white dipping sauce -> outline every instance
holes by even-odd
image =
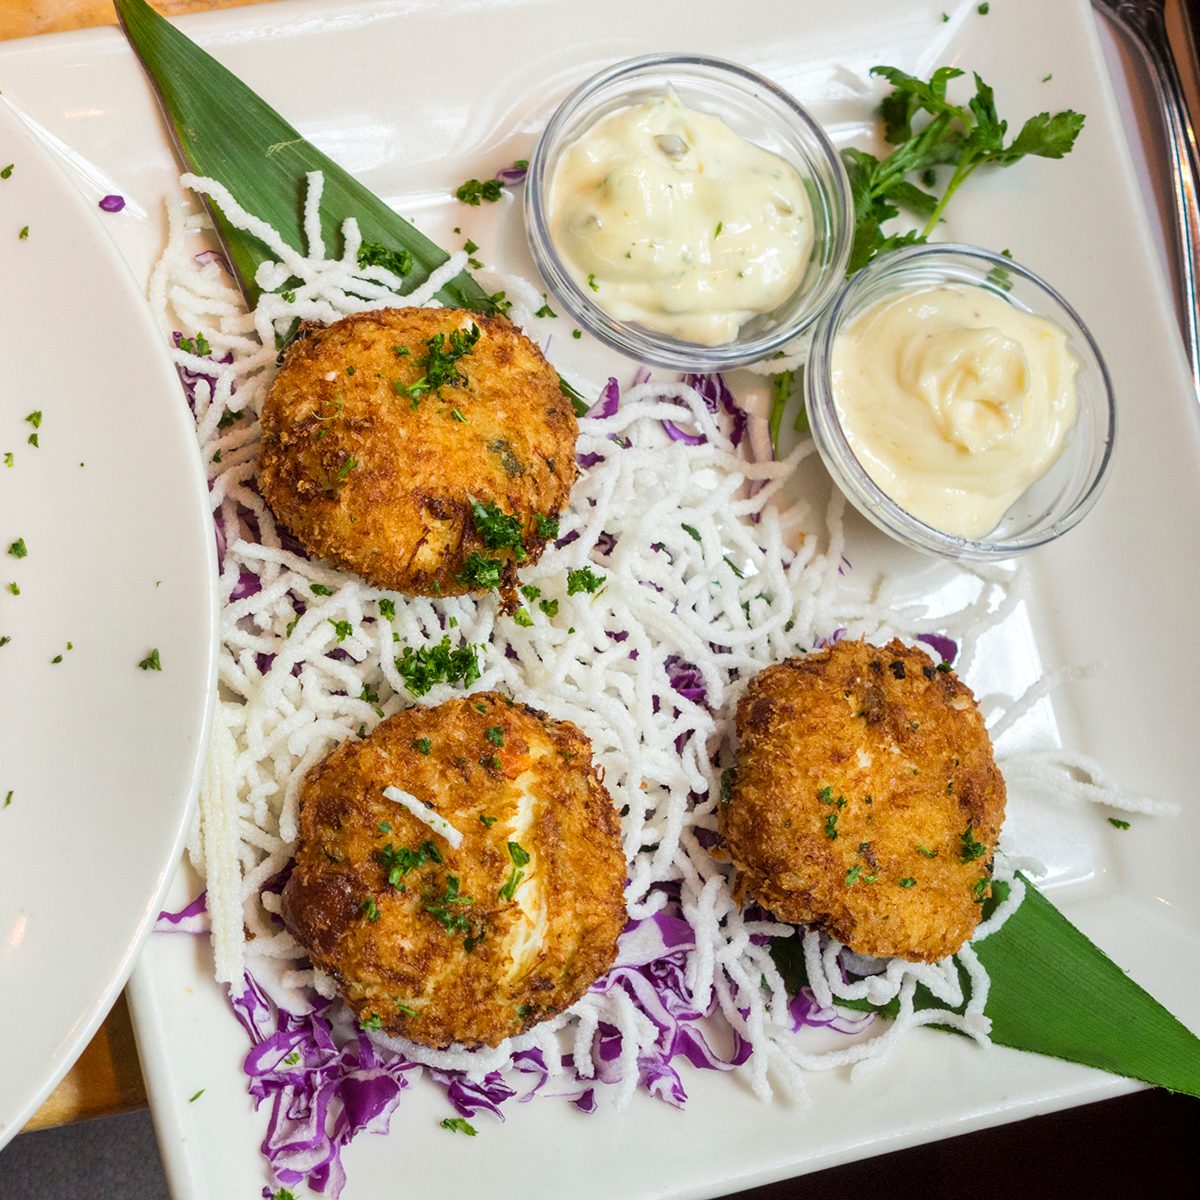
[[[911,289],[877,301],[855,317],[835,339],[832,355],[832,387],[837,413],[848,441],[863,468],[881,490],[914,517],[941,531],[969,538],[980,538],[994,529],[1013,502],[1055,463],[1079,412],[1075,381],[1079,363],[1068,347],[1066,331],[1052,321],[1022,311],[987,289],[971,285],[943,285]]]
[[[812,212],[800,173],[781,158],[745,141],[718,117],[690,110],[672,93],[607,115],[564,150],[550,183],[548,205],[550,235],[571,276],[612,317],[705,346],[733,341],[743,323],[778,306],[797,288],[805,273],[814,242]]]

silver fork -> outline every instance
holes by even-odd
[[[1197,147],[1197,136],[1167,30],[1164,0],[1092,0],[1093,6],[1113,20],[1137,50],[1150,74],[1164,128],[1170,157],[1179,263],[1178,286],[1184,338],[1190,362],[1194,389],[1200,399],[1200,228],[1200,154]],[[1196,49],[1196,26],[1192,23],[1194,6],[1183,0],[1183,14],[1194,58]]]

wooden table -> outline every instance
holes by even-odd
[[[127,1006],[123,995],[76,1064],[26,1126],[27,1130],[46,1128],[86,1118],[146,1106],[146,1097]],[[113,0],[0,0],[0,40],[115,23]],[[264,2],[260,0],[150,0],[156,9],[170,16]]]

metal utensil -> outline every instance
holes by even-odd
[[[1136,48],[1150,75],[1164,126],[1171,165],[1175,222],[1179,253],[1178,285],[1183,334],[1190,362],[1194,389],[1200,399],[1200,240],[1200,153],[1197,146],[1197,135],[1167,29],[1165,12],[1166,0],[1093,0],[1093,7],[1110,18]],[[1184,3],[1185,24],[1197,16],[1193,5]],[[1189,27],[1190,50],[1196,51],[1196,25]]]

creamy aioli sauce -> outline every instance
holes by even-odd
[[[832,356],[832,391],[843,430],[862,467],[884,493],[925,524],[960,537],[977,538],[991,532],[1021,493],[1050,468],[1061,452],[1078,412],[1075,378],[1080,364],[1067,346],[1067,333],[1053,321],[1024,312],[988,290],[972,285],[943,285],[908,290],[876,302],[853,319],[835,341]]]
[[[783,159],[745,141],[718,117],[689,110],[672,91],[653,100],[609,114],[564,150],[550,184],[548,207],[550,235],[571,276],[609,316],[699,344],[718,345],[734,339],[743,323],[782,304],[802,281],[814,243],[812,212],[800,174]]]

